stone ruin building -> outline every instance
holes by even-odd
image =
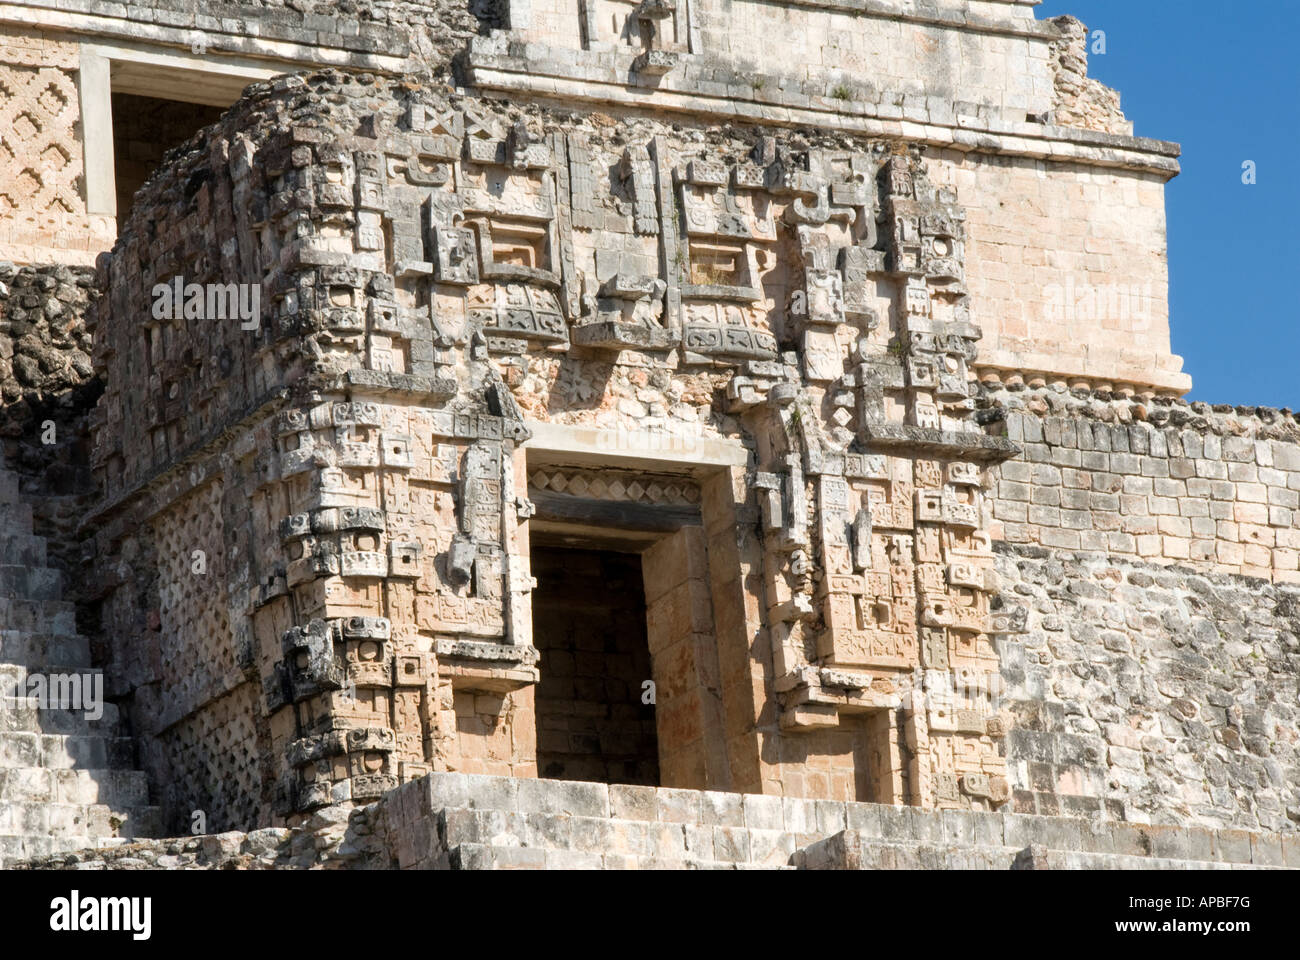
[[[0,859],[56,866],[751,867],[1300,866],[1300,429],[1291,411],[1187,403],[1191,381],[1170,345],[1164,185],[1179,172],[1177,145],[1135,136],[1115,93],[1089,77],[1083,24],[1034,18],[1035,0],[351,0],[9,0],[0,7],[0,672]],[[32,681],[65,674],[103,683],[97,711],[39,702]]]

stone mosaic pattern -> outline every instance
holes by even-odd
[[[83,154],[79,140],[80,104],[76,81],[77,45],[56,34],[6,27],[0,39],[0,260],[49,260],[51,248],[59,250],[58,261],[67,264],[92,264],[96,253],[111,242],[113,227],[106,217],[88,217],[82,184]]]

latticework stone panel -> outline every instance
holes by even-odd
[[[223,484],[215,481],[174,505],[157,523],[161,672],[160,681],[161,699],[167,714],[185,715],[239,674],[229,617],[222,517]]]
[[[92,263],[95,253],[110,242],[114,231],[107,218],[87,216],[83,175],[83,148],[80,139],[80,102],[76,83],[77,45],[34,31],[23,31],[0,39],[0,259],[45,262],[55,258],[66,263]]]
[[[268,818],[269,801],[264,757],[271,746],[260,732],[258,721],[261,711],[258,684],[248,683],[204,704],[203,708],[161,732],[160,743],[168,779],[163,789],[169,825],[178,832],[191,832],[196,822],[213,831],[263,824]],[[195,812],[203,814],[202,820],[194,820]]]

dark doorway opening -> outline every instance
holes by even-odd
[[[647,634],[645,592],[639,554],[555,547],[534,543],[531,553],[532,571],[538,585],[532,596],[534,642],[540,653],[540,680],[536,693],[539,776],[547,778],[658,786],[659,766],[655,708],[645,686],[652,676]]]
[[[166,151],[185,142],[200,129],[218,120],[224,111],[222,107],[120,93],[112,93],[112,106],[117,208],[119,230],[129,214],[137,191],[160,165]]]

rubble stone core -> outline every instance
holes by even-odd
[[[331,30],[327,11],[231,4],[266,40],[246,49],[228,19],[154,9],[163,46],[216,46],[209,72],[258,80],[215,122],[172,151],[135,196],[87,297],[67,275],[11,268],[21,315],[0,321],[0,402],[14,412],[5,450],[52,539],[132,747],[119,761],[146,776],[166,835],[221,834],[136,851],[159,866],[604,866],[1133,865],[1126,858],[1284,866],[1299,821],[1300,433],[1289,413],[1204,417],[1177,398],[1191,385],[1169,347],[1162,185],[1177,172],[1177,146],[1133,137],[1114,94],[1088,78],[1080,23],[1034,21],[1029,0],[844,5],[822,0],[475,5],[403,0]],[[127,58],[111,14],[95,49],[60,39],[89,12],[66,0],[11,36],[0,2],[0,81],[42,69],[46,44],[85,101],[166,96],[146,86],[166,59],[114,61],[109,90],[93,87],[97,59]],[[78,468],[57,492],[31,478],[39,411],[65,409]],[[0,206],[0,254],[19,259],[58,238]],[[1155,852],[1097,840],[1102,824],[1136,844],[1128,822],[1183,831]],[[746,45],[773,34],[777,13],[791,23],[791,68]],[[89,172],[65,184],[88,210],[107,192]],[[61,854],[20,831],[1,854]],[[604,836],[628,843],[626,864],[595,855]],[[684,824],[662,849],[642,840],[668,822]],[[590,819],[537,826],[529,813]],[[285,65],[325,68],[267,79]]]

